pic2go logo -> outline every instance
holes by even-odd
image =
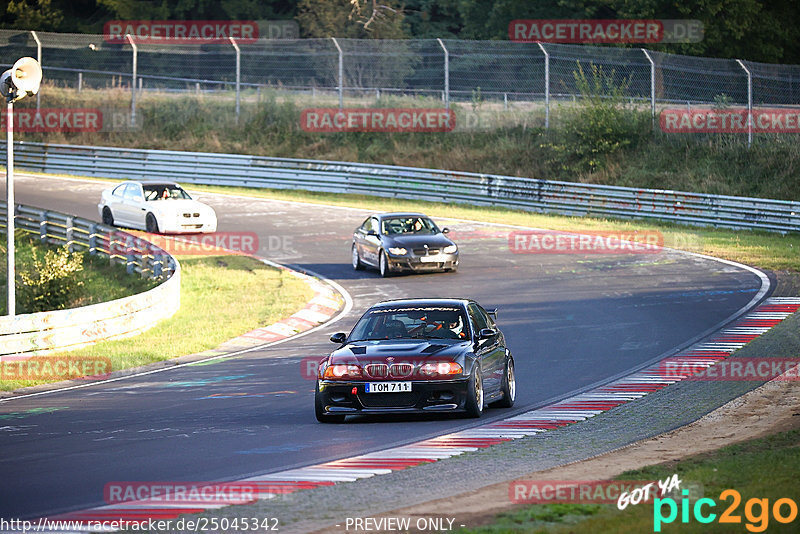
[[[718,515],[710,511],[717,506],[717,502],[709,498],[698,499],[693,506],[689,503],[688,492],[685,488],[682,492],[683,497],[680,505],[672,498],[655,498],[653,504],[653,526],[654,532],[661,532],[662,524],[670,524],[677,520],[679,511],[681,516],[681,523],[688,524],[690,520],[690,512],[699,523],[707,524],[714,522]],[[774,501],[771,508],[769,498],[751,498],[744,504],[745,528],[750,532],[759,533],[765,531],[769,525],[770,516],[780,523],[787,524],[793,522],[798,516],[798,507],[796,502],[789,498],[781,498]],[[718,522],[728,524],[742,524],[742,517],[736,513],[742,499],[741,495],[737,490],[727,489],[720,493],[719,497],[721,501],[732,501],[719,517]]]

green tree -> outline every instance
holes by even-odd
[[[300,27],[301,35],[305,37],[322,38],[336,37],[349,38],[401,39],[407,37],[403,30],[403,9],[393,0],[300,0],[298,4],[298,14],[296,19]]]
[[[539,0],[535,2],[519,2],[515,0],[455,0],[463,25],[458,37],[470,39],[508,39],[508,22],[517,19],[696,19],[704,23],[705,37],[700,43],[648,45],[648,47],[666,52],[729,58],[737,58],[776,63],[800,63],[800,26],[796,22],[800,16],[800,4],[794,0]]]
[[[404,22],[407,34],[416,38],[457,38],[461,32],[464,23],[458,7],[458,0],[406,0],[404,7]]]
[[[296,12],[296,2],[290,2],[275,0],[165,0],[158,2],[143,2],[139,0],[97,0],[98,4],[103,6],[112,14],[112,18],[127,20],[177,20],[181,19],[194,20],[236,20],[285,19],[293,16]]]
[[[57,30],[64,17],[61,10],[53,6],[51,0],[10,0],[7,5],[6,12],[11,21],[10,26],[18,29],[48,31],[49,30]]]

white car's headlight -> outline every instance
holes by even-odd
[[[394,255],[404,255],[408,252],[406,248],[398,247],[390,248],[392,247],[388,248],[389,253],[393,254]]]
[[[454,244],[446,246],[442,251],[446,254],[451,254],[456,253],[458,249],[456,244]]]

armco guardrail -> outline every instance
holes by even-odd
[[[108,302],[71,309],[0,317],[0,356],[34,356],[82,347],[99,341],[127,337],[144,331],[163,319],[172,316],[180,307],[180,267],[177,261],[166,252],[142,239],[117,229],[80,218],[56,212],[18,205],[15,218],[16,227],[35,234],[48,243],[68,246],[71,250],[82,251],[109,257],[110,261],[126,264],[129,273],[138,272],[143,276],[167,279],[158,286],[143,293]],[[0,222],[3,228],[7,228],[6,203],[0,203]]]
[[[688,224],[743,229],[760,229],[784,233],[800,231],[800,202],[563,182],[506,176],[381,165],[223,154],[28,143],[19,143],[14,153],[18,167],[41,172],[88,176],[134,179],[172,179],[186,183],[352,193],[403,198],[509,207],[547,213],[581,216],[652,219]]]

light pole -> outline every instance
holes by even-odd
[[[34,95],[38,93],[42,77],[42,72],[39,62],[27,56],[18,60],[11,69],[4,72],[0,78],[0,94],[6,98],[7,106],[6,124],[7,128],[7,174],[6,178],[7,206],[7,311],[9,316],[15,316],[15,249],[14,244],[15,222],[15,210],[13,172],[13,103],[18,100],[28,95]]]

